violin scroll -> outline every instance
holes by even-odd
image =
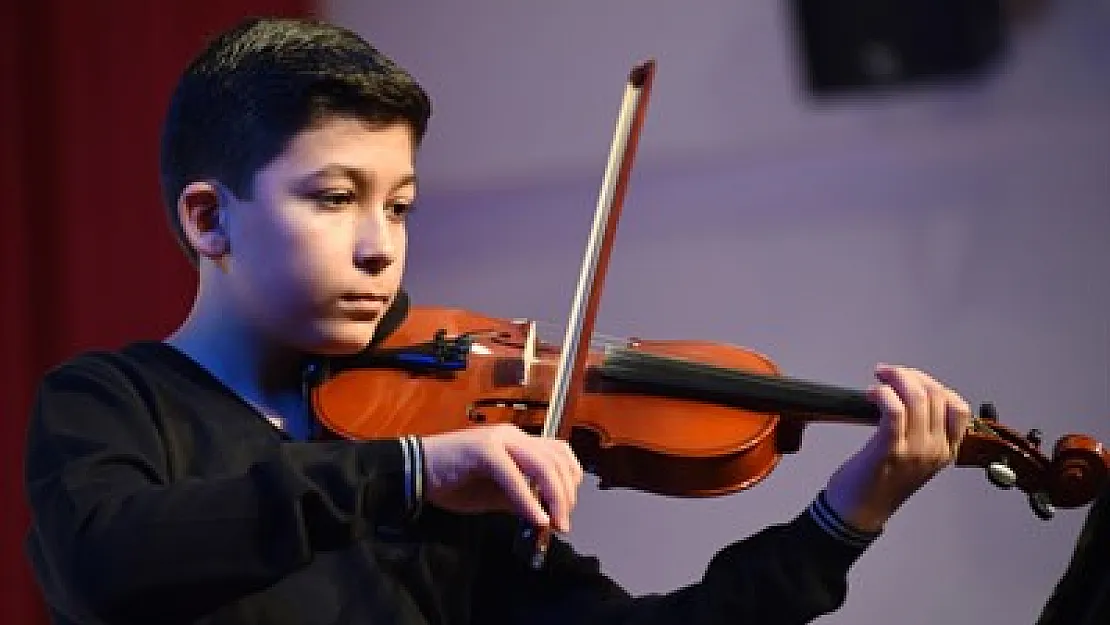
[[[1110,452],[1102,443],[1087,435],[1069,434],[1062,437],[1055,444],[1050,458],[1041,451],[1041,433],[1035,429],[1024,435],[997,422],[997,414],[992,404],[984,404],[961,446],[956,462],[960,466],[975,466],[984,468],[991,483],[1002,489],[1017,488],[1027,495],[1032,511],[1041,519],[1048,520],[1053,517],[1057,508],[1075,508],[1090,504],[1110,478]]]

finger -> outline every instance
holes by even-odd
[[[904,441],[918,447],[926,441],[928,428],[929,400],[928,394],[917,373],[909,368],[881,365],[876,368],[876,377],[882,382],[892,388],[902,406],[904,425]]]
[[[535,437],[523,443],[530,447],[536,458],[539,473],[550,477],[550,489],[558,494],[554,500],[545,499],[553,523],[558,531],[568,531],[570,511],[574,504],[575,490],[571,480],[572,472],[561,449],[562,441],[556,439]]]
[[[930,378],[926,377],[928,381],[927,388],[929,399],[929,428],[930,448],[935,450],[942,455],[947,456],[950,450],[947,429],[947,420],[949,400],[951,395],[949,390]]]
[[[951,397],[947,404],[946,415],[946,434],[951,456],[955,460],[958,456],[959,448],[968,430],[972,417],[972,411],[970,406],[960,395],[950,391]]]
[[[530,454],[536,454],[534,458],[539,464],[534,465],[529,474],[536,475],[550,476],[550,484],[546,487],[541,486],[535,478],[533,480],[544,496],[548,514],[558,531],[569,532],[571,512],[577,501],[577,489],[581,479],[582,469],[568,443],[561,439],[534,436],[519,430],[512,433],[512,439]],[[557,489],[558,496],[551,495],[552,489]]]
[[[561,531],[569,532],[571,528],[571,514],[577,502],[577,493],[581,478],[580,466],[569,445],[566,441],[559,439],[549,439],[548,444],[552,462],[558,472],[559,483],[562,488],[566,507],[566,515],[561,518]]]
[[[505,449],[530,479],[532,484],[539,493],[543,506],[547,511],[549,522],[553,523],[557,529],[562,530],[569,515],[566,493],[554,455],[544,444],[550,441],[526,435],[522,440],[515,441]]]
[[[517,514],[539,527],[547,527],[551,520],[533,490],[527,475],[520,465],[519,459],[509,452],[506,446],[493,445],[489,454],[484,456],[487,472],[490,478],[500,486],[505,497],[510,503]]]
[[[567,472],[568,482],[572,490],[572,502],[577,502],[577,492],[583,480],[584,474],[583,468],[575,452],[570,443],[564,440],[560,440],[557,448],[559,457]]]
[[[869,394],[872,400],[878,405],[882,414],[879,426],[880,432],[886,432],[887,437],[886,446],[889,451],[905,449],[907,435],[905,407],[891,386],[883,385],[870,387]]]
[[[585,472],[575,451],[571,445],[563,440],[563,444],[561,448],[564,456],[565,456],[572,472],[572,476],[576,487],[580,485],[584,477]]]
[[[926,387],[929,397],[930,410],[929,421],[930,449],[938,461],[945,464],[954,457],[958,444],[953,445],[954,440],[962,440],[962,432],[952,430],[960,427],[961,422],[966,429],[966,420],[964,416],[970,414],[966,403],[953,391],[928,374],[916,371]]]

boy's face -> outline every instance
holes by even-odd
[[[363,348],[370,341],[380,319],[397,294],[402,276],[407,245],[406,216],[416,196],[412,131],[403,123],[376,127],[357,120],[341,118],[325,121],[295,136],[285,151],[256,174],[253,201],[232,200],[227,215],[227,251],[218,283],[244,321],[280,343],[319,354],[348,354]]]

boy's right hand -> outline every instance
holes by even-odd
[[[470,513],[501,511],[514,513],[538,527],[552,526],[556,531],[570,531],[570,517],[584,473],[570,445],[563,440],[533,436],[513,425],[488,425],[423,437],[425,499],[436,506],[453,512]]]

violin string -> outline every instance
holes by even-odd
[[[622,354],[633,353],[627,350],[629,338],[595,331],[589,341],[590,348],[601,350],[613,350],[609,353],[618,357]],[[813,389],[813,384],[802,380],[798,380],[785,376],[766,375],[768,376],[757,376],[760,383],[773,384],[783,390],[801,391]],[[697,366],[700,373],[710,372],[710,366],[730,374],[742,374],[750,381],[752,375],[709,364],[668,356],[651,355],[656,359],[674,365]],[[968,430],[993,437],[1000,436],[985,420],[973,413],[969,419]],[[536,320],[537,329],[551,330],[560,328],[560,324],[549,320]],[[639,356],[645,352],[634,352]]]
[[[864,396],[862,392],[794,378],[787,376],[750,373],[713,364],[619,348],[612,351],[604,366],[613,368],[612,372],[634,370],[639,375],[659,375],[666,379],[679,371],[704,379],[708,376],[717,380],[742,386],[748,392],[765,393],[782,393],[806,396],[818,401],[828,400],[846,402],[842,406],[856,408],[854,401]],[[997,438],[1001,437],[986,421],[973,413],[969,419],[968,430]]]
[[[710,363],[704,363],[676,357],[620,349],[613,352],[613,356],[618,358],[630,355],[638,361],[653,360],[661,367],[680,366],[689,371],[757,383],[784,391],[808,393],[817,392],[838,395],[848,394],[854,396],[862,395],[859,391],[835,387],[831,385],[818,383],[783,375],[747,372]]]
[[[737,401],[754,409],[796,413],[812,413],[871,420],[879,418],[876,408],[863,394],[858,391],[781,376],[749,372],[709,363],[704,363],[632,350],[623,349],[612,352],[603,367],[604,373],[630,381],[680,388],[724,398],[728,401]]]
[[[596,332],[589,343],[599,349],[611,350],[610,355],[611,359],[631,354],[639,361],[639,367],[649,358],[662,367],[682,367],[689,373],[696,373],[705,375],[730,376],[734,378],[742,378],[744,382],[756,381],[769,387],[777,387],[784,391],[792,390],[798,392],[812,391],[816,386],[828,390],[834,388],[828,385],[820,385],[786,376],[754,374],[709,363],[699,362],[681,358],[628,350],[627,346],[629,341],[627,338]],[[558,325],[553,322],[545,320],[536,320],[537,328]]]
[[[627,344],[628,339],[613,335],[597,332],[595,330],[589,340],[590,346],[599,349],[606,349]],[[562,328],[561,324],[547,320],[535,320],[538,331],[542,334],[547,333],[558,334],[562,334]]]

